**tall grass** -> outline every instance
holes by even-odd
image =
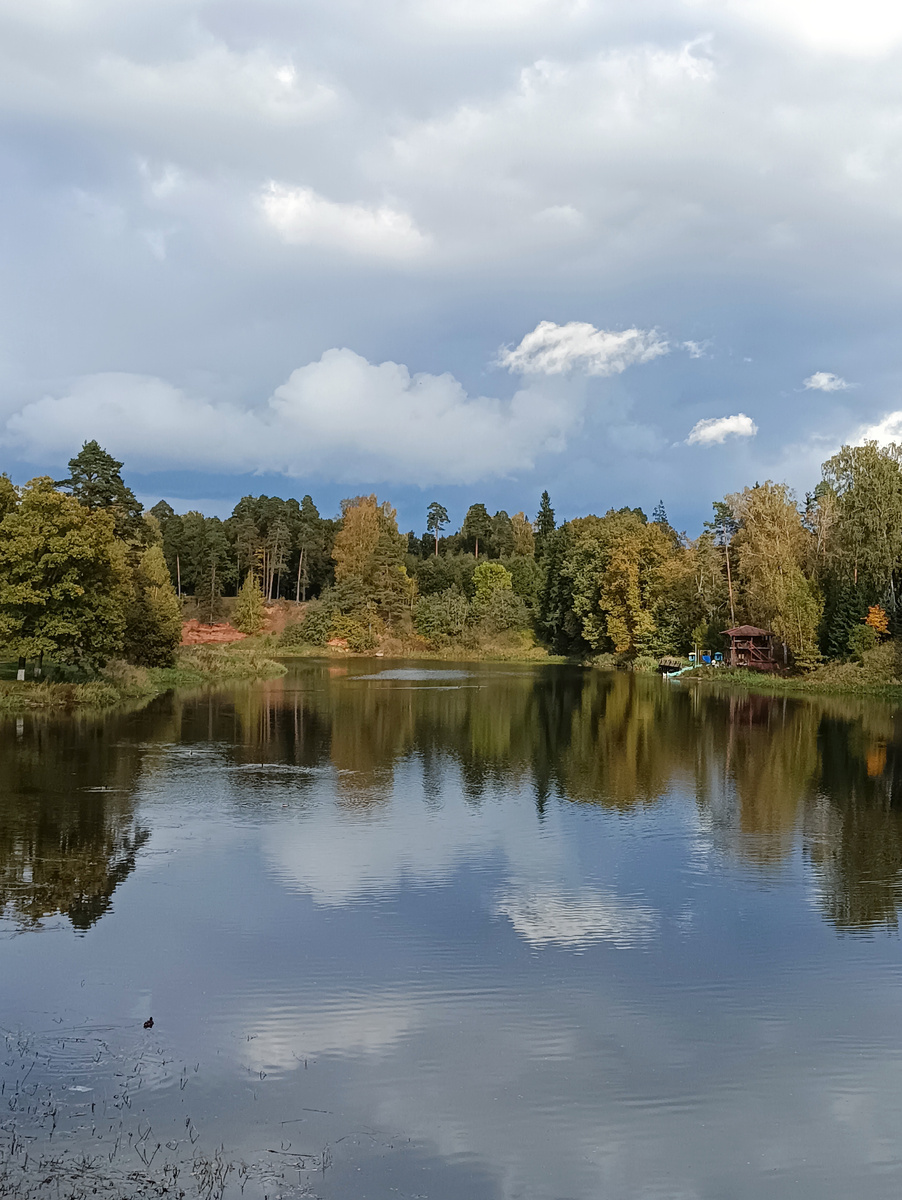
[[[0,712],[21,712],[34,709],[110,708],[126,702],[143,701],[176,687],[226,683],[231,680],[250,681],[285,674],[286,667],[268,656],[268,643],[253,645],[204,645],[186,648],[179,652],[175,666],[168,668],[142,668],[117,659],[111,661],[93,678],[82,676],[81,680],[0,681]]]

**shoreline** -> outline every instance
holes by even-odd
[[[812,672],[811,676],[768,676],[751,671],[733,671],[728,667],[716,673],[706,674],[691,672],[679,677],[680,684],[689,683],[695,686],[710,684],[745,691],[754,691],[761,695],[780,696],[870,696],[884,700],[894,700],[902,705],[902,682],[895,683],[850,679],[817,679],[817,672]],[[838,670],[845,670],[854,664],[836,664]]]
[[[288,661],[314,658],[334,661],[380,659],[396,663],[424,661],[546,666],[577,666],[589,670],[624,670],[607,664],[550,654],[539,646],[484,649],[449,646],[439,649],[387,645],[381,650],[358,651],[327,646],[277,647],[266,634],[262,639],[248,638],[239,643],[182,646],[174,666],[161,668],[138,668],[122,662],[111,662],[96,678],[77,682],[49,681],[0,681],[0,715],[21,715],[28,712],[108,711],[124,705],[148,703],[156,697],[181,688],[209,687],[274,678],[286,674]],[[716,670],[703,667],[680,677],[678,684],[696,686],[713,685],[735,691],[804,697],[848,695],[880,699],[902,705],[902,683],[850,678],[850,674],[865,671],[858,663],[834,664],[832,669],[840,678],[817,678],[818,674],[787,677],[723,668]],[[657,672],[627,670],[623,673],[662,678]]]

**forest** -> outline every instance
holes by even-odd
[[[245,495],[225,520],[195,511],[179,514],[164,500],[145,511],[123,479],[122,465],[94,440],[70,460],[66,479],[37,478],[20,487],[0,475],[0,642],[11,659],[70,663],[93,669],[116,657],[144,666],[166,665],[173,660],[186,612],[209,624],[227,617],[249,635],[262,629],[267,607],[277,602],[297,609],[280,636],[283,650],[338,641],[359,652],[387,646],[392,652],[537,647],[581,661],[654,668],[661,656],[685,656],[692,648],[722,649],[724,629],[746,622],[773,631],[791,669],[802,674],[829,660],[859,660],[900,633],[899,588],[902,563],[902,446],[847,445],[823,464],[821,478],[801,502],[785,484],[766,481],[717,499],[702,529],[692,537],[671,527],[662,501],[649,517],[639,508],[623,507],[559,522],[546,490],[533,516],[471,504],[457,531],[439,499],[425,506],[422,533],[399,531],[394,507],[372,494],[347,498],[336,516],[322,516],[313,500]]]

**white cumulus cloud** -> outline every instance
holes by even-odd
[[[650,361],[668,352],[669,346],[655,330],[647,331],[634,328],[623,331],[600,330],[588,323],[575,321],[562,325],[543,320],[513,348],[503,346],[499,352],[498,363],[514,373],[525,374],[558,375],[578,370],[588,375],[607,376],[623,372],[629,366]]]
[[[531,468],[540,453],[561,451],[582,419],[583,399],[565,384],[539,384],[518,390],[510,400],[468,395],[453,375],[411,374],[402,363],[372,363],[348,349],[331,349],[317,361],[296,369],[263,405],[238,405],[190,395],[159,378],[120,373],[85,376],[64,394],[33,401],[9,418],[1,441],[33,461],[67,457],[83,439],[97,438],[139,469],[188,468],[245,472],[280,472],[289,476],[314,475],[339,481],[386,480],[424,485],[437,482],[466,483]]]
[[[877,423],[861,428],[853,440],[855,444],[861,444],[866,441],[875,441],[881,445],[887,445],[891,443],[902,443],[902,409],[887,414]]]
[[[897,6],[882,0],[859,0],[854,5],[838,0],[792,0],[791,4],[782,0],[726,0],[689,0],[692,5],[702,10],[718,9],[720,15],[728,13],[736,16],[742,21],[761,26],[769,32],[789,35],[808,48],[821,53],[866,57],[887,55],[902,39],[902,15]]]
[[[820,371],[814,373],[803,381],[803,385],[806,389],[830,392],[845,390],[850,387],[846,380],[833,373]]]
[[[747,415],[741,413],[717,418],[702,419],[696,423],[686,440],[689,445],[697,444],[704,445],[722,444],[729,437],[753,437],[758,431],[758,427]]]
[[[312,188],[300,187],[293,188],[272,181],[260,196],[259,202],[266,219],[283,240],[291,244],[316,246],[383,259],[409,259],[419,255],[429,246],[429,238],[420,231],[409,214],[384,205],[377,208],[335,202],[319,195]]]

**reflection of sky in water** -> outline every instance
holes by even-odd
[[[568,771],[537,805],[535,779],[500,738],[499,721],[528,748],[543,736],[530,695],[509,715],[484,668],[460,715],[459,742],[442,742],[428,705],[459,702],[382,696],[375,710],[346,709],[346,676],[336,681],[333,710],[322,695],[294,709],[291,677],[268,708],[199,699],[175,716],[164,705],[112,728],[120,756],[69,762],[86,802],[148,826],[151,838],[113,897],[113,909],[77,939],[62,925],[0,941],[0,996],[5,1027],[41,1030],[49,1072],[74,1102],[113,1093],[143,1060],[131,1106],[161,1137],[184,1138],[188,1118],[203,1147],[225,1143],[236,1157],[331,1147],[333,1167],[310,1182],[326,1200],[400,1194],[492,1200],[618,1197],[887,1197],[899,1191],[897,1130],[902,1111],[902,1063],[895,1035],[901,998],[896,937],[840,938],[810,896],[840,874],[842,814],[802,781],[792,802],[755,783],[768,765],[749,759],[767,725],[714,722],[696,740],[652,706],[605,741],[629,695],[590,694],[586,727],[596,731],[576,761],[573,738],[559,749]],[[611,778],[595,774],[615,752],[634,756],[617,786],[640,794],[629,807],[587,802],[612,793]],[[780,711],[765,747],[772,772],[785,729],[794,765],[808,749]],[[131,781],[112,777],[133,747]],[[669,770],[643,759],[668,746]],[[568,779],[580,804],[559,796]],[[525,677],[505,669],[513,687]]]

